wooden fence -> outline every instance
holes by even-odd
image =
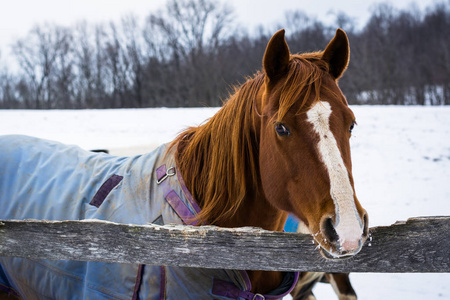
[[[23,221],[0,221],[0,256],[9,256],[41,259],[95,261],[190,267],[257,270],[302,271],[346,272],[450,272],[450,217],[414,218],[385,227],[371,228],[369,238],[360,253],[351,258],[335,260],[323,259],[309,235],[289,233],[272,232],[254,228],[227,229],[210,226],[197,227],[176,225],[157,226],[153,224],[142,226],[119,224],[101,221],[70,221],[56,222],[27,220]]]

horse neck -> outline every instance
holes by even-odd
[[[178,144],[177,163],[188,188],[194,196],[202,209],[200,217],[208,223],[224,227],[256,226],[269,230],[282,231],[287,214],[275,208],[269,203],[264,195],[259,174],[259,139],[261,120],[255,110],[254,106],[260,86],[256,90],[254,82],[250,82],[248,86],[243,86],[236,94],[232,96],[222,109],[205,124],[195,128],[190,128],[179,136],[177,140]]]
[[[256,93],[252,93],[244,100],[235,95],[227,103],[209,122],[199,127],[188,129],[177,138],[177,164],[188,188],[196,199],[202,209],[201,216],[207,223],[225,227],[236,227],[249,226],[260,227],[267,230],[281,231],[287,218],[287,214],[273,207],[267,200],[264,194],[260,178],[258,149],[260,138],[261,118],[256,112],[252,99],[256,99]],[[249,271],[248,275],[252,285],[252,292],[266,293],[277,287],[282,282],[282,272]],[[223,205],[231,201],[232,205]]]

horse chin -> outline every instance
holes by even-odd
[[[320,246],[318,246],[320,254],[326,259],[335,260],[339,260],[346,259],[350,258],[360,252],[361,248],[361,247],[355,251],[352,252],[342,253],[335,249],[336,248],[332,245],[323,246],[322,243],[321,243],[316,240],[314,241]]]
[[[320,248],[320,253],[325,259],[334,260],[340,260],[347,259],[355,255],[357,253],[345,254],[339,254],[336,252],[330,252],[324,249],[325,248]]]

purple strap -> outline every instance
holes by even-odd
[[[183,192],[188,202],[196,213],[197,214],[199,214],[201,210],[201,209],[198,205],[196,200],[194,199],[192,195],[187,188],[183,178],[181,175],[181,172],[179,172],[178,167],[176,170],[177,178],[179,182]]]
[[[289,294],[294,288],[298,281],[299,273],[295,271],[294,275],[294,279],[292,284],[289,289],[280,295],[263,295],[256,293],[251,293],[251,285],[248,285],[247,290],[245,291],[240,290],[234,283],[225,281],[218,279],[214,278],[213,281],[212,293],[218,296],[222,296],[230,298],[235,299],[241,298],[249,300],[273,300],[280,299]]]
[[[137,274],[136,279],[134,290],[132,298],[132,300],[138,300],[139,298],[139,293],[142,280],[143,272],[145,265],[139,265]]]
[[[89,204],[99,208],[100,206],[104,201],[110,192],[122,181],[123,177],[123,176],[116,175],[114,174],[107,180],[103,183],[99,190],[98,190]]]
[[[7,296],[11,296],[11,295],[16,297],[20,299],[21,298],[20,294],[11,287],[3,285],[4,284],[0,284],[0,291],[2,291],[8,294],[7,295]]]
[[[249,291],[243,291],[237,288],[235,284],[231,282],[229,282],[214,278],[213,281],[213,285],[212,292],[214,295],[226,297],[230,298],[235,299],[241,298],[249,300],[258,299],[270,299],[268,298],[264,298],[260,297],[259,298],[259,294],[255,294]],[[277,299],[279,298],[269,298],[271,299]],[[265,297],[267,296],[262,296]]]
[[[164,196],[169,205],[170,205],[181,219],[184,224],[191,225],[196,225],[199,223],[195,221],[195,215],[181,199],[177,193],[173,189],[170,185],[168,179],[162,180],[166,175],[167,170],[166,165],[162,165],[156,169],[156,176],[158,181],[161,181],[160,184],[159,185],[163,188]],[[191,205],[195,212],[200,212],[200,209],[195,201],[192,197],[190,193],[186,190],[190,196],[190,200],[187,196],[186,193],[182,187],[186,188],[183,183],[179,182],[186,196],[187,201]],[[176,170],[178,180],[180,177],[178,170]]]
[[[163,300],[165,299],[166,285],[166,273],[165,266],[160,266],[160,295],[159,300]]]
[[[166,167],[167,166],[163,165],[159,167],[158,167],[156,171],[157,179],[159,182],[166,174]]]
[[[194,220],[195,216],[193,213],[192,213],[174,190],[171,190],[165,197],[166,201],[168,202],[185,224],[190,225],[195,225],[198,223]]]

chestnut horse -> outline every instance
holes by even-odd
[[[200,217],[210,223],[225,227],[255,226],[274,231],[282,231],[289,212],[293,214],[306,224],[321,252],[326,258],[340,258],[358,253],[368,235],[368,216],[356,197],[353,181],[349,140],[355,123],[355,117],[337,83],[349,63],[349,43],[345,32],[339,29],[323,52],[292,55],[285,40],[285,30],[278,31],[268,43],[263,60],[263,71],[247,81],[225,104],[223,108],[204,125],[186,130],[173,142],[177,147],[177,162],[187,186],[199,203],[202,210]],[[250,271],[249,275],[254,292],[264,293],[271,290],[280,284],[282,276],[280,272]]]
[[[4,209],[0,213],[0,218],[19,218],[23,210],[25,218],[41,218],[30,213],[48,206],[37,203],[28,204],[29,197],[38,197],[39,190],[49,202],[47,188],[56,187],[59,192],[51,191],[60,200],[70,199],[70,204],[64,203],[65,215],[56,217],[57,206],[49,204],[52,210],[47,216],[54,220],[62,218],[76,219],[75,213],[81,211],[84,218],[108,218],[104,214],[117,207],[127,207],[119,212],[111,211],[112,221],[120,222],[130,215],[142,224],[150,221],[144,218],[148,213],[139,208],[154,202],[154,198],[147,198],[149,190],[165,194],[157,197],[166,202],[157,204],[169,217],[152,218],[150,222],[186,221],[180,218],[184,212],[197,212],[197,221],[225,227],[253,226],[275,231],[282,231],[289,212],[299,218],[307,227],[324,256],[328,258],[340,258],[358,254],[368,234],[368,216],[356,197],[353,181],[349,139],[356,120],[337,84],[349,62],[349,44],[345,31],[339,30],[323,52],[291,55],[284,37],[284,30],[280,30],[269,41],[263,60],[263,70],[241,86],[209,121],[200,126],[187,129],[175,139],[168,149],[163,146],[151,153],[130,158],[121,158],[92,153],[52,142],[18,136],[4,138],[0,144],[3,153],[1,170],[5,174],[8,169],[18,174],[25,172],[27,183],[6,175],[1,178],[4,182],[0,191],[0,202]],[[158,300],[166,298],[166,278],[190,279],[189,283],[199,283],[210,288],[211,279],[210,270],[132,265],[108,266],[106,274],[101,263],[89,264],[100,268],[89,269],[83,262],[58,262],[61,268],[92,271],[90,279],[104,276],[117,287],[133,294],[133,300],[151,284],[145,280],[149,270],[156,271],[151,283],[161,284]],[[229,293],[230,282],[219,280],[215,291],[227,299],[264,299],[262,295],[280,291],[280,287],[287,293],[285,277],[294,285],[295,277],[281,272],[249,271],[242,276],[248,289]],[[0,258],[5,264],[0,266],[0,278],[7,282],[13,280],[5,275],[19,270],[22,260]],[[46,181],[30,194],[23,192],[30,179]],[[43,280],[58,288],[60,284],[48,278],[33,276],[34,280],[43,287]],[[21,209],[15,209],[11,201],[20,194],[12,187],[23,193]],[[74,281],[72,277],[73,293],[87,287],[83,280]],[[165,163],[158,168],[151,166],[147,158],[160,161],[164,156]],[[65,169],[63,179],[52,177],[58,168]],[[132,273],[125,276],[113,270],[130,269]],[[191,296],[191,291],[179,288],[185,297]],[[69,182],[72,177],[83,180],[81,184]],[[228,270],[219,270],[221,278],[228,276]],[[44,152],[37,145],[43,145],[53,153]],[[81,175],[95,176],[93,183]],[[86,192],[78,203],[76,199],[81,192]],[[14,161],[5,156],[19,154]],[[53,156],[58,159],[57,163],[49,162]],[[139,206],[133,206],[133,200],[139,200]],[[43,269],[43,264],[37,263],[39,270]],[[19,144],[23,146],[19,149],[13,148]],[[179,185],[171,187],[174,182]]]

